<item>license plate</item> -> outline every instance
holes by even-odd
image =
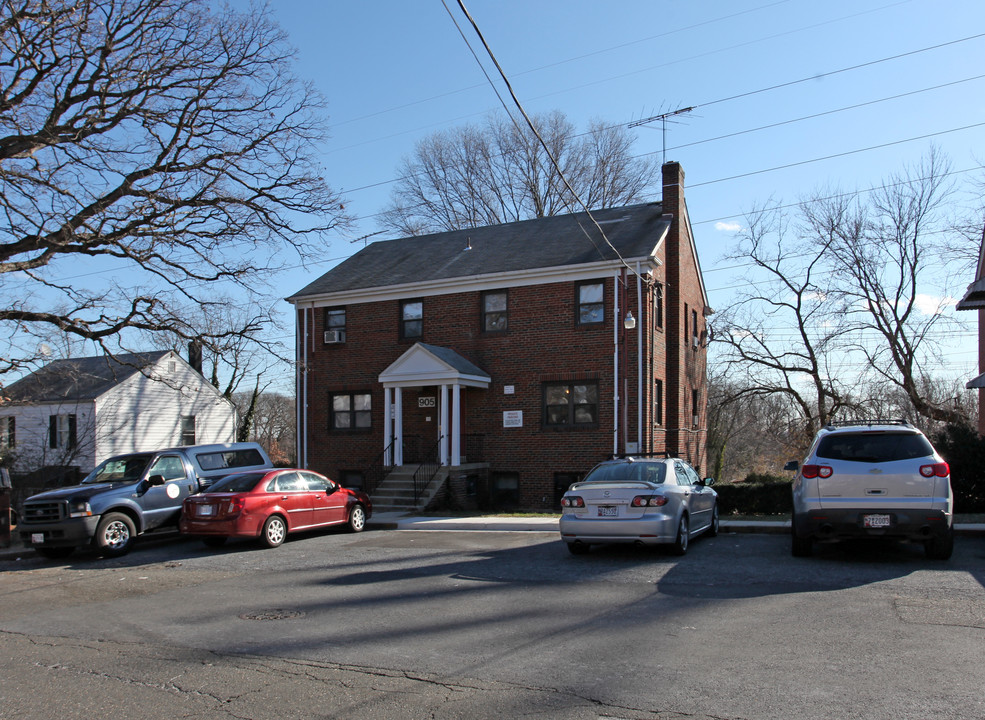
[[[214,506],[210,505],[202,505],[198,507],[197,515],[202,516],[210,516],[214,515]]]
[[[598,506],[598,517],[618,517],[618,508],[615,506]]]
[[[891,526],[891,515],[879,514],[881,515],[867,515],[863,516],[863,526],[867,528],[883,528]]]
[[[44,541],[44,533],[31,533],[31,540],[32,544],[42,544]]]

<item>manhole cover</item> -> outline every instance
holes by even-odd
[[[249,620],[266,621],[287,619],[303,617],[305,613],[301,611],[297,611],[278,609],[271,609],[273,610],[258,611],[246,613],[239,615],[240,619]]]

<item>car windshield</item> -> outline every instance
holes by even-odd
[[[226,493],[248,492],[253,490],[262,479],[266,476],[266,472],[256,472],[252,473],[241,473],[227,476],[213,484],[208,489],[208,493],[215,493],[219,492]]]
[[[648,482],[662,485],[666,477],[666,468],[663,463],[643,462],[617,463],[599,465],[588,474],[582,483],[613,483],[636,482]]]
[[[821,439],[816,453],[817,457],[832,460],[878,463],[927,457],[935,453],[929,441],[922,435],[914,433],[874,432],[863,432],[848,434],[832,434]]]
[[[148,454],[137,454],[117,457],[108,459],[95,468],[92,472],[83,479],[82,484],[113,483],[120,483],[135,482],[141,479],[154,455],[152,452]]]

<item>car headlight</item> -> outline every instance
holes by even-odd
[[[92,516],[92,511],[89,503],[84,500],[71,500],[68,504],[68,514],[70,518],[87,517]]]

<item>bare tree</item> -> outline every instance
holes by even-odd
[[[234,287],[245,294],[261,291],[267,275],[286,261],[285,248],[301,259],[312,251],[311,240],[347,221],[338,195],[326,184],[314,160],[314,149],[323,136],[322,102],[312,89],[291,76],[292,53],[267,11],[254,8],[247,15],[213,7],[207,0],[0,0],[0,293],[0,325],[12,342],[0,355],[0,373],[22,367],[39,338],[53,331],[100,344],[107,350],[124,342],[128,330],[167,331],[189,339],[197,334],[186,319],[186,308],[220,309],[216,286]],[[216,340],[244,330],[224,328],[212,331]],[[92,281],[76,276],[83,265],[98,274]]]
[[[246,409],[251,408],[249,424],[241,423],[247,431],[240,440],[250,440],[260,443],[266,450],[275,463],[281,465],[292,465],[296,463],[295,446],[295,404],[293,398],[285,394],[273,392],[263,392],[255,399],[252,392],[234,394],[233,399],[243,415],[247,415]]]
[[[556,215],[581,210],[534,133],[527,126],[517,127],[506,117],[499,115],[490,117],[483,128],[470,125],[434,134],[419,142],[412,157],[403,159],[399,169],[400,177],[380,224],[407,236]],[[579,135],[561,111],[534,117],[535,126],[578,197],[591,209],[620,206],[644,201],[660,170],[652,161],[632,157],[632,139],[623,127],[593,122],[587,133]]]
[[[802,436],[808,438],[846,403],[846,394],[841,374],[830,364],[836,361],[849,329],[828,301],[831,290],[827,283],[829,275],[824,264],[827,250],[823,242],[815,245],[790,235],[786,219],[775,206],[766,206],[748,215],[738,248],[728,256],[749,265],[733,304],[716,315],[712,327],[712,341],[719,346],[719,370],[730,379],[732,398],[722,398],[725,403],[746,396],[783,396],[796,410],[800,418]]]
[[[738,301],[715,318],[713,339],[722,350],[722,364],[738,394],[781,395],[793,401],[803,419],[805,437],[837,415],[857,416],[880,405],[863,390],[897,388],[917,416],[938,422],[960,422],[964,415],[952,395],[940,396],[940,383],[926,368],[940,367],[941,356],[932,336],[951,320],[943,313],[947,300],[925,290],[943,279],[942,246],[948,224],[944,212],[949,194],[947,162],[933,149],[922,163],[867,193],[819,193],[800,204],[797,224],[789,229],[786,220],[770,209],[752,214],[738,250],[730,257],[748,262],[750,269]]]
[[[950,321],[944,312],[947,300],[920,291],[940,265],[938,233],[947,227],[942,210],[951,193],[948,163],[935,148],[916,166],[888,179],[886,183],[872,192],[864,204],[860,195],[839,196],[833,200],[804,203],[803,214],[814,235],[814,241],[827,255],[843,311],[855,329],[853,348],[865,358],[867,368],[886,382],[901,389],[921,416],[944,422],[961,422],[963,416],[951,405],[938,403],[926,389],[933,386],[924,368],[938,366],[943,359],[931,334]]]

